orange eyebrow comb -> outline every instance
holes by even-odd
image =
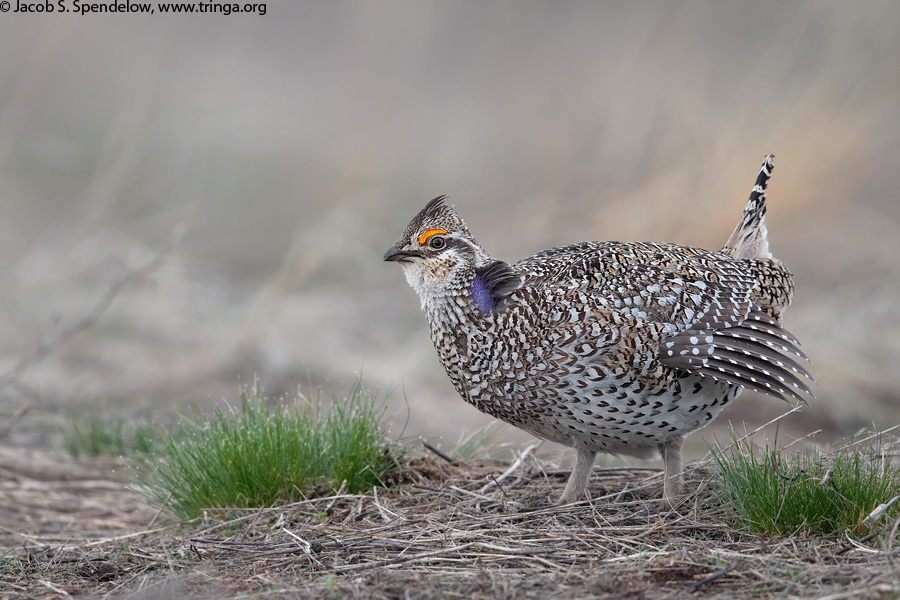
[[[429,228],[424,231],[419,235],[418,239],[419,245],[424,245],[427,239],[431,236],[435,234],[445,234],[449,232],[443,229],[433,228]]]

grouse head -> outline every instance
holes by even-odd
[[[468,297],[476,309],[485,312],[497,309],[507,294],[520,285],[521,279],[507,263],[491,258],[479,244],[453,208],[445,202],[445,197],[441,196],[429,202],[411,221],[399,240],[384,254],[384,261],[400,262],[409,285],[418,293],[425,309],[434,303],[461,296]]]

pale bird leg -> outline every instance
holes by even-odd
[[[585,499],[585,493],[589,479],[593,469],[593,464],[596,456],[596,452],[583,449],[578,449],[576,452],[576,463],[571,473],[564,491],[559,502],[561,504],[567,504],[580,501]]]
[[[670,507],[675,505],[679,501],[682,491],[683,485],[682,474],[683,468],[682,447],[684,436],[679,436],[659,445],[659,447],[665,466],[663,494],[664,501]]]

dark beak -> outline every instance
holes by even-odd
[[[395,246],[391,246],[384,255],[383,261],[402,262],[414,258],[419,258],[422,256],[417,252],[400,250]]]

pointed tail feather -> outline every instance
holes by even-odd
[[[721,251],[737,259],[754,258],[772,258],[769,248],[765,223],[766,201],[766,189],[768,181],[774,169],[773,155],[767,155],[763,163],[741,218],[734,231]]]

